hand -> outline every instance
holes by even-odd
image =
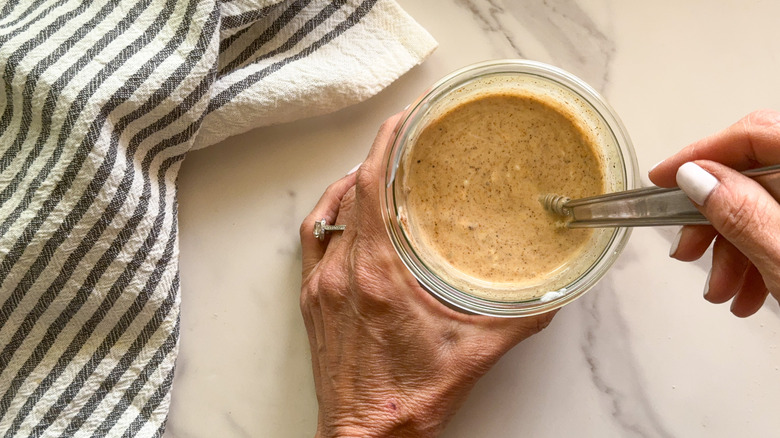
[[[465,314],[446,307],[423,289],[398,258],[386,232],[380,210],[380,195],[383,184],[384,155],[399,119],[397,115],[384,123],[366,160],[357,171],[331,184],[301,227],[303,273],[301,309],[309,337],[319,409],[317,436],[436,436],[464,400],[475,382],[513,346],[547,326],[554,314],[515,319],[507,319]],[[329,223],[346,224],[345,232],[330,234],[323,243],[313,237],[313,223],[322,218]]]
[[[733,298],[731,312],[737,316],[745,317],[753,314],[761,307],[769,293],[780,301],[780,204],[758,183],[742,175],[738,171],[780,163],[780,112],[760,111],[753,113],[721,132],[692,144],[653,168],[650,173],[650,179],[659,186],[670,187],[677,182],[710,221],[713,226],[684,226],[678,236],[677,244],[672,246],[671,256],[684,261],[699,259],[714,238],[712,267],[705,289],[705,298],[712,303],[723,303]]]

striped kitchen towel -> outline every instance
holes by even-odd
[[[167,415],[179,335],[179,291],[176,186],[177,171],[188,150],[209,145],[255,127],[333,111],[370,97],[427,56],[436,42],[391,0],[0,0],[0,300],[0,438],[52,436],[161,436]]]

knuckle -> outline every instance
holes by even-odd
[[[325,303],[334,304],[345,301],[348,297],[349,285],[348,274],[341,264],[331,262],[319,267],[320,271],[316,277],[316,282],[313,282],[314,292],[318,304]]]
[[[354,289],[361,292],[361,295],[367,303],[374,305],[381,304],[389,305],[393,300],[393,280],[397,268],[391,261],[385,251],[373,251],[371,258],[361,257],[360,254],[366,254],[367,252],[352,251],[350,258],[350,265],[351,279]]]
[[[319,274],[315,272],[301,288],[300,305],[302,309],[316,307],[319,303]]]
[[[778,138],[780,135],[780,112],[767,109],[762,109],[751,113],[742,120],[742,127],[746,135],[752,150],[752,158],[755,162],[756,158],[756,146],[768,138]]]
[[[342,198],[339,207],[339,211],[352,209],[356,202],[356,196],[355,187],[351,187],[345,194]]]
[[[399,115],[394,115],[384,120],[377,133],[376,140],[385,140],[385,142],[390,141],[396,131],[399,127],[400,118]]]
[[[334,267],[326,265],[320,265],[312,275],[307,283],[302,288],[300,300],[300,304],[302,308],[315,308],[320,307],[326,302],[338,301],[346,295],[347,285],[343,273]]]
[[[766,231],[768,224],[768,217],[762,213],[765,209],[760,205],[762,202],[760,197],[755,192],[747,192],[740,194],[733,194],[733,202],[729,202],[725,217],[720,232],[730,240],[737,242],[754,241],[758,240]]]
[[[351,280],[356,290],[363,292],[366,296],[370,297],[375,295],[373,292],[374,286],[377,285],[379,278],[378,272],[378,267],[370,266],[363,262],[360,261],[353,264],[352,270]]]
[[[780,126],[780,112],[768,109],[762,109],[751,112],[745,119],[746,124],[750,127],[767,128],[772,128]]]
[[[345,284],[341,280],[340,276],[334,274],[322,275],[317,288],[318,295],[323,294],[327,294],[328,297],[336,295],[337,296],[344,294]]]
[[[358,172],[356,176],[356,188],[364,191],[367,187],[371,187],[374,183],[377,178],[373,171],[374,169],[369,166],[362,166]]]

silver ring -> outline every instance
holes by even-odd
[[[318,240],[323,241],[326,233],[333,231],[342,231],[346,229],[346,225],[328,225],[324,218],[318,221],[315,221],[313,234]]]

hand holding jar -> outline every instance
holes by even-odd
[[[301,226],[303,269],[301,308],[310,342],[315,383],[319,407],[317,436],[435,436],[443,429],[447,421],[462,403],[475,383],[512,347],[548,325],[555,312],[524,318],[500,318],[467,314],[447,307],[422,288],[400,260],[389,239],[381,214],[379,197],[383,178],[383,158],[400,118],[396,115],[383,125],[366,160],[358,170],[332,184]],[[314,237],[314,224],[322,219],[329,223],[346,225],[344,232],[327,234],[322,241]]]

